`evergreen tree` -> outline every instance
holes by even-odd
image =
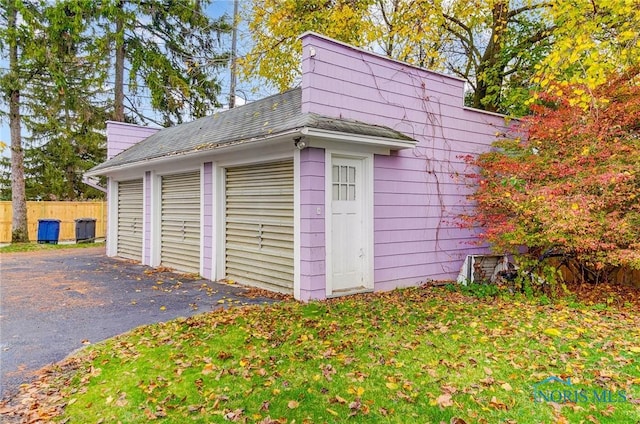
[[[102,197],[101,193],[81,182],[83,172],[103,161],[106,156],[104,129],[108,113],[108,106],[105,100],[107,93],[104,87],[108,76],[108,60],[101,56],[102,50],[95,45],[95,33],[91,25],[93,2],[75,1],[61,4],[57,7],[45,8],[43,16],[48,29],[47,52],[49,59],[46,66],[29,87],[29,115],[25,117],[25,123],[30,130],[29,147],[26,152],[27,172],[26,193],[28,198],[39,198],[47,200],[73,200],[91,197]]]
[[[1,156],[0,159],[0,201],[11,201],[11,162],[9,157]]]
[[[215,77],[216,71],[227,63],[230,54],[219,51],[220,36],[231,31],[227,15],[215,20],[205,14],[208,1],[196,2],[185,0],[170,1],[108,0],[101,4],[101,23],[104,45],[114,57],[114,104],[113,119],[117,121],[133,121],[152,122],[167,126],[207,115],[220,105],[218,99],[221,89],[219,82]],[[148,97],[151,108],[163,117],[158,121],[140,107],[146,105],[138,96]]]
[[[3,101],[8,105],[8,117],[10,129],[12,216],[12,242],[28,242],[28,232],[24,174],[24,153],[22,135],[22,97],[24,88],[41,70],[41,59],[45,52],[44,46],[35,41],[43,34],[40,24],[40,13],[43,3],[33,3],[16,0],[2,0],[0,11],[0,50],[7,53],[9,60],[9,69],[0,76],[0,86]]]
[[[10,57],[9,70],[3,71],[0,80],[4,101],[8,106],[12,140],[11,193],[14,211],[13,241],[27,241],[26,198],[71,200],[100,197],[101,193],[81,182],[83,172],[105,159],[105,120],[112,119],[170,125],[205,115],[220,105],[217,99],[221,89],[214,72],[226,62],[227,54],[217,52],[220,36],[231,29],[224,18],[213,20],[204,13],[208,2],[113,0],[102,1],[68,0],[58,2],[13,0],[1,0],[0,49]],[[2,187],[3,197],[8,194],[7,187]]]

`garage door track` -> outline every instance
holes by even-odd
[[[0,398],[7,398],[15,394],[19,385],[30,380],[38,369],[50,363],[59,361],[75,350],[146,324],[171,320],[178,317],[186,317],[224,307],[269,302],[274,302],[274,297],[258,297],[266,292],[225,284],[221,284],[191,276],[172,273],[167,270],[157,270],[128,261],[106,257],[102,246],[82,249],[70,249],[4,254],[0,256],[1,275],[0,296]]]

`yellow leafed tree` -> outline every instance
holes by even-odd
[[[538,66],[536,80],[543,88],[557,90],[559,95],[563,87],[573,86],[577,88],[564,94],[570,97],[571,103],[587,107],[592,101],[591,91],[608,80],[611,76],[631,67],[640,66],[640,0],[556,0],[551,8],[545,9],[549,19],[555,22],[554,43],[551,51]]]
[[[253,49],[239,61],[244,77],[260,76],[282,91],[293,86],[299,75],[299,63],[301,50],[297,36],[307,31],[317,31],[322,28],[323,34],[361,47],[365,39],[364,32],[365,23],[363,18],[371,0],[338,0],[330,2],[323,0],[256,0],[251,3],[250,9],[245,11],[253,41]],[[326,6],[331,3],[331,7]]]

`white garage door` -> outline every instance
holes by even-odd
[[[141,261],[142,257],[143,223],[143,179],[118,182],[118,187],[117,191],[118,195],[117,245],[117,256],[135,260]]]
[[[161,222],[161,264],[184,272],[199,273],[200,269],[200,172],[195,172],[163,176],[162,181]]]
[[[225,262],[227,278],[254,285],[280,291],[291,292],[293,288],[293,160],[288,161],[231,168],[226,169],[226,235]]]

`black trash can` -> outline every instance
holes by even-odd
[[[75,227],[76,243],[84,241],[89,242],[93,242],[95,239],[95,235],[96,219],[92,218],[81,218],[75,220]]]
[[[38,225],[37,240],[39,244],[46,243],[56,244],[58,243],[60,227],[60,220],[54,219],[38,219]]]

